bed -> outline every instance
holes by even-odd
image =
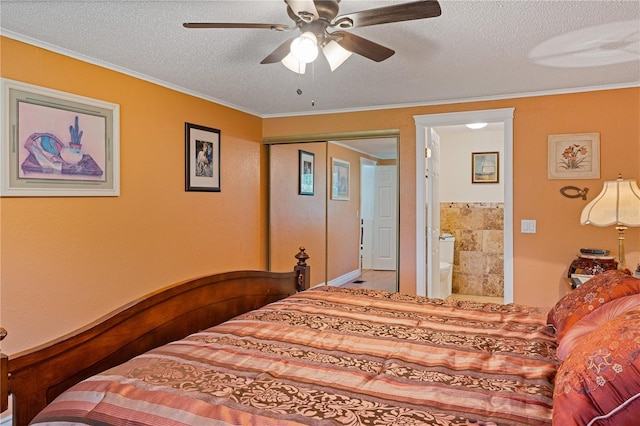
[[[17,424],[49,424],[53,423],[163,425],[223,424],[253,425],[516,425],[631,424],[640,415],[638,359],[640,348],[640,281],[614,270],[600,275],[573,291],[552,309],[432,299],[382,291],[324,286],[305,289],[304,263],[301,270],[283,277],[293,291],[270,291],[271,296],[254,303],[250,309],[236,308],[229,318],[216,317],[213,325],[186,332],[153,349],[140,351],[131,359],[90,373],[49,391],[45,409],[23,414],[17,407]],[[270,272],[244,279],[243,284],[266,289],[265,280],[274,278]],[[15,376],[10,376],[10,389],[17,401],[30,397],[14,384]],[[40,382],[33,372],[24,382]],[[238,289],[238,281],[227,287]],[[45,368],[56,370],[58,363]]]

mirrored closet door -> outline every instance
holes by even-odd
[[[269,218],[269,247],[270,271],[284,271],[290,269],[292,254],[302,244],[310,256],[312,286],[322,284],[381,289],[397,292],[398,230],[397,137],[315,142],[275,143],[269,144],[270,179]]]

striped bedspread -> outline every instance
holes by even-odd
[[[319,424],[352,425],[534,425],[551,423],[553,380],[558,362],[555,355],[555,338],[546,331],[546,311],[521,306],[445,301],[370,290],[321,287],[300,293],[179,341],[160,347],[80,383],[64,393],[35,418],[34,424],[65,422],[90,424],[137,425],[310,425]]]

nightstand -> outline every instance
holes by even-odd
[[[608,270],[617,269],[618,262],[615,260],[614,256],[604,256],[586,255],[582,254],[577,256],[577,258],[573,260],[569,268],[567,277],[571,278],[572,274],[591,275],[596,275]]]

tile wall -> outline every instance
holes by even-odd
[[[441,232],[452,234],[455,238],[453,281],[452,285],[454,293],[482,296],[504,297],[504,203],[472,203],[450,202],[441,204]]]

